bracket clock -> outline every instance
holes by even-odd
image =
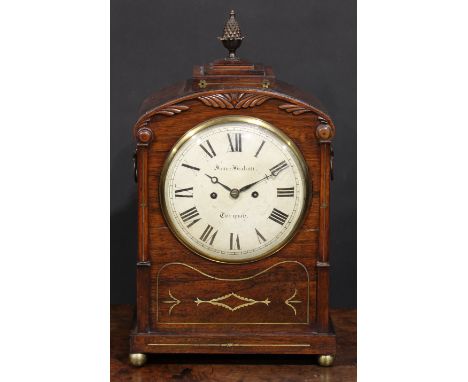
[[[147,353],[296,354],[317,355],[319,364],[326,366],[332,365],[336,349],[335,335],[329,316],[329,186],[332,163],[331,141],[335,131],[332,120],[316,99],[277,79],[271,67],[252,63],[237,57],[236,52],[243,38],[232,10],[219,40],[228,50],[228,57],[193,69],[192,78],[153,94],[142,104],[141,115],[133,128],[137,144],[135,160],[138,189],[138,223],[137,304],[135,325],[130,335],[130,362],[137,367],[145,364]]]

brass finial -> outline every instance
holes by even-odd
[[[226,23],[224,27],[223,36],[217,39],[221,40],[224,46],[229,52],[229,59],[234,60],[239,59],[235,56],[235,52],[240,46],[244,37],[241,34],[240,28],[238,23],[235,17],[235,11],[231,10],[229,18]]]

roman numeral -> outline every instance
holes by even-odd
[[[214,228],[210,225],[207,225],[207,226],[204,231],[200,237],[200,238],[203,242],[207,242],[207,240],[210,239],[209,245],[212,245],[215,238],[218,232],[218,231],[215,232],[211,235],[211,240],[210,238],[210,235]]]
[[[262,149],[265,143],[265,141],[262,141],[262,142],[257,151],[254,157],[258,157],[258,155]]]
[[[193,207],[189,209],[181,213],[180,212],[180,217],[181,217],[184,223],[189,223],[187,227],[189,228],[199,221],[202,218],[195,219],[193,219],[200,215],[199,214],[196,208],[197,207]],[[189,221],[192,220],[191,222]]]
[[[231,152],[242,152],[242,140],[241,133],[235,133],[234,135],[234,139],[232,139],[230,134],[229,133],[227,134],[230,146]],[[234,145],[233,143],[234,140]]]
[[[294,187],[288,187],[286,188],[277,188],[277,197],[294,197]]]
[[[261,245],[263,243],[261,242],[266,242],[266,240],[262,234],[255,228],[256,233],[257,237],[258,240]]]
[[[283,159],[283,161],[279,163],[270,169],[270,171],[273,176],[277,176],[279,172],[288,167],[288,164]]]
[[[216,154],[214,150],[209,141],[210,140],[206,140],[206,143],[209,149],[209,150],[202,144],[200,144],[200,146],[209,157],[212,158],[215,156],[216,156]]]
[[[279,224],[282,225],[285,223],[288,217],[288,215],[281,211],[275,208],[274,208],[269,217],[269,219],[270,219]]]
[[[200,171],[200,168],[195,167],[184,163],[183,162],[182,166],[196,171]]]
[[[235,245],[237,250],[239,250],[241,249],[240,245],[240,241],[238,233],[234,241],[234,233],[230,233],[230,250],[233,250]]]
[[[186,197],[193,198],[193,191],[193,187],[190,187],[186,188],[175,190],[175,197]],[[190,192],[191,190],[192,192]]]

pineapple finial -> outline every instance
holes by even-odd
[[[217,39],[221,40],[224,46],[229,52],[229,59],[234,60],[239,59],[235,56],[235,52],[240,46],[244,37],[241,33],[239,25],[235,17],[235,11],[231,10],[229,18],[226,23],[224,27],[223,36]]]

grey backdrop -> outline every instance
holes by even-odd
[[[335,142],[335,177],[331,190],[331,307],[356,307],[356,4],[355,0],[225,0],[173,0],[169,1],[141,0],[111,0],[111,247],[111,303],[135,303],[136,232],[137,228],[136,187],[133,182],[132,155],[135,145],[131,133],[141,101],[153,91],[191,76],[192,65],[205,63],[225,56],[225,50],[216,38],[220,35],[230,10],[235,9],[242,32],[247,36],[238,52],[240,56],[251,61],[272,65],[278,78],[315,95],[321,100],[334,120],[337,130]]]

